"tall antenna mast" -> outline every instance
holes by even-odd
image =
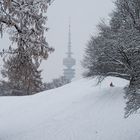
[[[69,80],[71,83],[72,78],[74,78],[75,73],[75,69],[72,69],[72,68],[76,63],[75,59],[73,57],[72,59],[72,54],[71,47],[72,49],[71,40],[71,23],[69,18],[69,25],[68,40],[68,50],[66,54],[67,54],[67,57],[63,59],[63,65],[68,68],[64,69],[64,74],[65,78]]]
[[[71,49],[72,45],[71,47],[71,22],[69,18],[69,27],[68,40],[68,53],[67,51],[68,57],[71,57],[72,54]]]

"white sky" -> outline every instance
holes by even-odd
[[[69,16],[71,19],[71,24],[72,30],[71,28],[72,36],[72,50],[74,53],[73,57],[75,58],[77,62],[76,69],[76,79],[81,78],[82,70],[81,63],[86,45],[87,41],[89,40],[91,33],[92,35],[97,33],[97,29],[96,27],[102,18],[106,20],[109,18],[108,16],[111,12],[113,9],[113,5],[114,7],[112,0],[55,0],[53,4],[49,7],[48,12],[48,25],[50,29],[48,33],[47,32],[48,43],[55,48],[55,52],[54,53],[50,55],[49,59],[42,66],[46,68],[45,69],[43,73],[43,76],[47,81],[52,79],[58,77],[63,74],[63,69],[64,67],[62,63],[64,57],[66,57],[65,53],[67,49],[68,41],[68,32]]]
[[[62,63],[63,62],[63,58],[66,57],[65,51],[66,52],[67,51],[68,39],[68,32],[69,16],[71,19],[71,24],[72,30],[71,28],[72,36],[72,50],[74,54],[73,56],[76,60],[77,61],[76,70],[76,79],[81,78],[82,71],[81,62],[83,58],[84,50],[86,46],[86,44],[89,39],[91,34],[93,35],[97,33],[97,30],[96,25],[100,22],[101,18],[106,20],[110,17],[108,17],[109,13],[113,10],[113,5],[114,7],[112,0],[55,0],[53,4],[49,7],[48,12],[48,26],[50,29],[46,36],[49,43],[49,44],[55,48],[55,52],[51,54],[50,55],[47,61],[44,61],[41,67],[43,70],[42,78],[43,76],[44,81],[49,81],[62,75],[63,75],[63,69],[64,67]],[[8,46],[8,39],[6,39],[6,34],[4,38],[4,39],[0,40],[0,49],[6,47],[4,46]]]

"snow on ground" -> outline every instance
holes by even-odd
[[[132,115],[128,118],[124,120],[124,111],[125,103],[123,91],[124,86],[128,84],[128,82],[124,80],[117,78],[108,77],[103,83],[97,86],[95,78],[91,80],[83,79],[79,80],[65,86],[52,90],[43,92],[32,96],[16,97],[0,97],[0,140],[140,140],[140,124],[139,126],[140,118],[139,114]],[[109,87],[111,80],[116,87]]]

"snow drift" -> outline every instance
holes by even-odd
[[[71,83],[63,87],[48,91],[43,92],[32,96],[16,97],[0,97],[0,140],[140,140],[140,127],[139,123],[140,119],[140,114],[135,114],[124,120],[124,110],[125,104],[123,87],[129,83],[125,80],[117,78],[108,77],[103,83],[97,86],[95,79],[91,80],[83,79]],[[111,80],[116,87],[109,87]]]

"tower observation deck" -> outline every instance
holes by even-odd
[[[69,27],[68,42],[68,50],[66,54],[67,54],[67,57],[63,59],[63,64],[66,68],[64,70],[64,75],[66,78],[67,79],[71,82],[72,78],[73,79],[75,75],[75,69],[71,68],[76,64],[76,61],[73,57],[72,59],[72,54],[73,54],[71,50],[72,46],[71,45],[71,27],[69,23]]]

